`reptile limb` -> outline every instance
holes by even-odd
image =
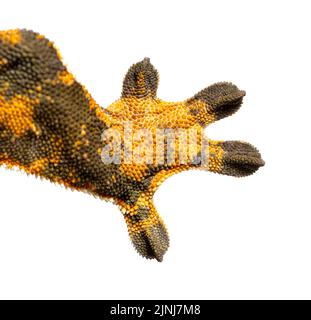
[[[0,31],[0,163],[10,168],[16,166],[26,172],[76,190],[86,191],[103,199],[112,200],[120,207],[128,227],[130,237],[135,248],[144,257],[161,261],[169,245],[169,238],[166,228],[153,203],[153,195],[161,183],[170,176],[183,170],[200,169],[222,174],[239,177],[250,175],[264,164],[259,152],[250,144],[238,141],[213,141],[204,137],[203,130],[207,125],[235,113],[241,105],[245,92],[240,90],[233,84],[225,82],[214,84],[199,92],[191,98],[181,102],[165,102],[157,97],[158,73],[147,58],[131,66],[124,79],[121,97],[104,110],[93,99],[84,86],[78,83],[62,62],[59,52],[49,40],[37,33],[25,30]],[[117,147],[116,140],[122,148],[118,161],[103,161],[110,153],[103,154],[112,145]],[[180,134],[174,141],[173,147],[180,152],[172,154],[166,134],[169,129]],[[124,136],[129,124],[131,128],[128,140]],[[108,137],[104,134],[112,130],[115,136]],[[160,143],[157,137],[164,138]]]

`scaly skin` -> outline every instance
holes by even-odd
[[[153,195],[161,183],[168,177],[175,173],[190,169],[201,169],[223,174],[240,177],[254,173],[264,163],[258,151],[248,143],[236,141],[211,141],[201,135],[205,126],[234,113],[240,106],[245,93],[230,83],[217,83],[203,90],[188,100],[176,103],[166,102],[157,98],[158,74],[147,58],[131,67],[124,80],[121,98],[105,109],[99,107],[84,87],[79,84],[63,64],[59,53],[52,43],[41,35],[28,30],[10,30],[0,32],[0,163],[9,167],[16,166],[27,172],[74,189],[85,191],[104,199],[113,200],[121,209],[128,227],[130,237],[137,251],[144,257],[161,261],[169,245],[169,238],[164,224],[153,204]],[[199,139],[188,141],[190,148],[197,148],[197,155],[208,154],[208,160],[205,164],[195,163],[193,157],[187,153],[187,162],[182,162],[176,155],[173,162],[169,162],[166,157],[161,163],[152,155],[152,163],[140,162],[141,156],[136,157],[136,162],[128,163],[122,153],[120,163],[105,163],[101,156],[104,148],[111,143],[101,135],[109,129],[123,130],[130,121],[133,129],[130,135],[133,142],[133,148],[138,148],[141,141],[133,138],[138,129],[148,129],[154,136],[158,129],[165,128],[176,129],[181,128],[189,132],[195,128]],[[145,144],[156,148],[156,143],[153,139]],[[158,149],[167,153],[167,142]],[[121,139],[124,146],[129,147],[123,135]],[[176,147],[182,144],[181,140],[176,140]]]

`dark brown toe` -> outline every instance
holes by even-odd
[[[250,175],[257,171],[260,167],[264,165],[265,163],[261,157],[261,155],[257,149],[249,143],[237,141],[227,141],[222,143],[222,149],[224,150],[223,161],[223,166],[222,173],[232,176],[242,177]]]

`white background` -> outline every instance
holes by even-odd
[[[74,192],[21,173],[0,169],[0,298],[31,298],[159,299],[174,298],[178,299],[311,298],[310,141],[310,34],[311,26],[309,1],[76,1],[10,1],[1,3],[0,29],[21,28],[33,29],[45,35],[59,46],[65,62],[79,81],[84,83],[98,103],[105,107],[119,97],[123,76],[130,65],[148,56],[160,73],[159,97],[172,101],[186,99],[205,87],[217,81],[231,81],[247,92],[243,105],[238,113],[207,128],[207,135],[213,139],[242,140],[249,141],[261,151],[267,165],[251,177],[240,179],[205,172],[191,171],[172,177],[165,182],[155,195],[155,203],[170,232],[171,245],[162,263],[143,259],[134,250],[128,238],[126,226],[117,207],[82,193]]]

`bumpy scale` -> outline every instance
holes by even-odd
[[[200,137],[194,142],[190,142],[190,147],[197,147],[199,151],[206,151],[209,157],[206,165],[188,162],[183,163],[178,159],[172,162],[165,161],[148,163],[127,163],[122,155],[120,163],[107,163],[102,160],[102,151],[109,143],[103,137],[103,132],[112,128],[123,130],[126,123],[131,122],[134,130],[147,129],[154,134],[160,129],[196,129],[199,134],[209,124],[232,114],[239,109],[245,93],[232,84],[224,82],[212,85],[185,101],[176,103],[162,101],[156,95],[158,84],[158,73],[147,58],[133,65],[125,76],[121,98],[105,109],[101,108],[82,85],[76,81],[63,64],[59,53],[52,43],[43,36],[34,32],[25,30],[0,31],[0,163],[10,167],[18,167],[26,172],[75,189],[89,192],[103,199],[112,200],[120,207],[128,227],[130,237],[137,251],[144,257],[161,261],[169,245],[169,238],[166,228],[153,203],[153,195],[161,183],[168,177],[181,171],[196,168],[238,177],[249,175],[253,173],[264,164],[259,152],[250,144],[238,141],[214,141],[206,139],[209,144],[203,144]],[[167,150],[165,142],[160,148]],[[199,150],[205,145],[208,150]],[[123,145],[127,145],[127,141],[122,141]]]

